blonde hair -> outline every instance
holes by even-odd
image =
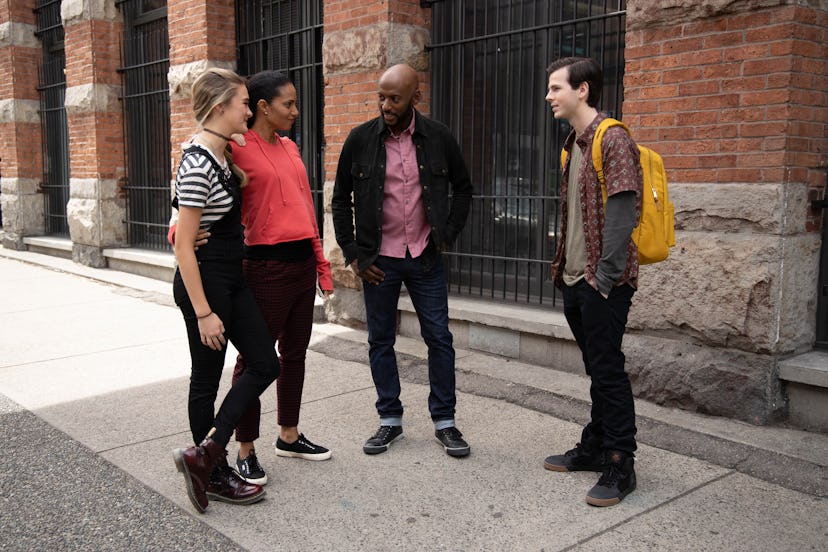
[[[216,67],[207,69],[194,80],[192,87],[192,93],[193,111],[197,122],[202,128],[217,106],[228,104],[235,95],[239,86],[246,86],[246,80],[234,72],[229,70]],[[228,142],[224,154],[230,169],[238,178],[242,188],[248,184],[248,178],[245,172],[233,162],[231,146]]]

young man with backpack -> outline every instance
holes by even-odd
[[[596,147],[601,147],[606,200],[602,191],[602,184],[592,162],[593,139],[599,124],[607,117],[596,110],[603,86],[601,67],[590,58],[569,57],[557,60],[548,67],[548,92],[546,97],[555,118],[567,120],[573,130],[565,141],[566,161],[562,168],[560,229],[552,272],[555,284],[562,292],[565,316],[581,351],[586,373],[590,376],[591,420],[583,430],[578,444],[566,453],[547,457],[543,466],[552,471],[594,471],[603,474],[586,495],[586,502],[595,506],[610,506],[618,503],[636,488],[634,459],[636,429],[633,396],[621,346],[632,298],[636,288],[639,265],[637,248],[631,237],[641,212],[642,176],[638,148],[624,128],[615,126],[608,129]]]

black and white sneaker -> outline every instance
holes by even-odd
[[[378,454],[387,451],[391,443],[401,438],[403,431],[401,426],[391,426],[383,425],[377,430],[373,436],[366,441],[363,447],[364,453],[369,455]]]
[[[288,443],[277,437],[276,448],[276,455],[284,457],[290,457],[316,461],[326,460],[331,458],[331,451],[324,447],[315,444],[308,439],[302,433],[294,443]]]
[[[462,438],[462,434],[455,426],[446,428],[435,431],[435,437],[444,447],[446,453],[451,456],[456,457],[463,457],[469,455],[470,451],[470,447],[466,441]]]
[[[240,477],[249,483],[264,486],[268,481],[266,473],[258,461],[255,451],[251,451],[249,455],[244,459],[240,459],[237,455],[236,470]]]

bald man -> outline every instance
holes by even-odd
[[[421,333],[428,348],[430,393],[428,404],[437,439],[449,456],[466,457],[471,450],[455,423],[455,355],[452,335],[449,330],[446,277],[441,252],[449,248],[465,224],[472,195],[472,185],[460,148],[447,127],[420,114],[414,107],[420,99],[419,80],[416,71],[407,65],[394,65],[379,78],[377,96],[379,116],[354,128],[346,139],[339,159],[332,201],[333,219],[337,241],[343,252],[345,261],[362,281],[368,331],[370,366],[378,397],[376,407],[380,419],[379,428],[366,442],[363,449],[366,454],[377,454],[387,451],[391,443],[402,437],[403,406],[400,400],[400,383],[394,347],[397,327],[397,309],[401,285],[405,285],[420,322]]]

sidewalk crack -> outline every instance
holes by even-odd
[[[679,500],[701,489],[718,482],[737,473],[734,469],[729,471],[689,489],[667,500],[635,514],[603,530],[562,549],[558,552],[567,552],[576,548],[616,529],[619,527]]]

